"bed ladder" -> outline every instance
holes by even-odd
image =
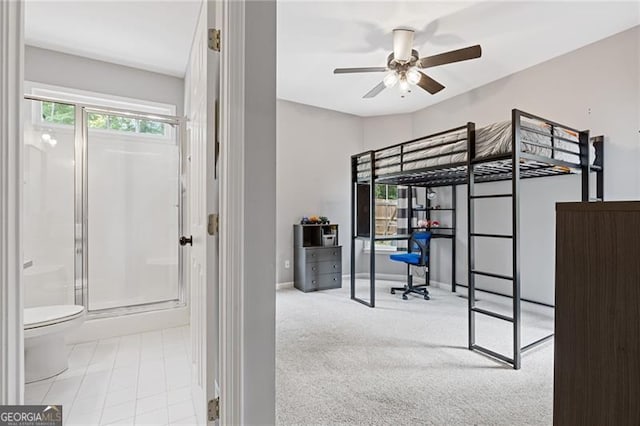
[[[476,195],[474,167],[476,163],[470,160],[468,172],[468,318],[469,327],[468,348],[483,353],[512,365],[514,369],[519,369],[521,364],[520,331],[520,290],[518,236],[519,218],[519,200],[518,193],[519,179],[512,178],[512,192],[480,195]],[[512,198],[512,235],[475,232],[475,212],[476,200],[502,199],[500,198]],[[487,239],[512,239],[512,275],[506,275],[482,270],[477,268],[475,261],[475,241],[480,238]],[[503,321],[511,322],[513,326],[513,353],[511,357],[501,354],[476,343],[476,314],[488,316]],[[481,308],[476,305],[476,297],[475,280],[476,276],[482,276],[504,281],[511,281],[512,285],[513,305],[512,315],[507,315]],[[519,163],[516,162],[514,168],[519,169]],[[515,172],[513,176],[519,176]]]
[[[477,195],[475,191],[476,181],[475,166],[488,162],[475,159],[475,143],[469,143],[467,163],[468,205],[468,349],[479,352],[507,363],[517,370],[521,368],[521,357],[523,353],[551,339],[553,334],[548,335],[529,344],[521,347],[521,299],[520,254],[519,240],[520,232],[520,146],[520,111],[514,109],[512,112],[511,193],[504,193]],[[502,198],[511,198],[512,216],[512,234],[498,234],[475,232],[475,208],[476,200],[485,199],[499,199]],[[481,270],[476,267],[475,260],[475,240],[480,238],[503,239],[512,239],[512,275],[507,275]],[[481,308],[476,306],[475,276],[482,276],[504,281],[510,281],[512,285],[512,309],[511,316]],[[500,320],[512,323],[513,331],[512,356],[501,354],[476,343],[476,314],[488,316]],[[468,135],[470,141],[475,141],[475,135]]]

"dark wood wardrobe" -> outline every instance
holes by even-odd
[[[558,203],[556,210],[556,250],[554,404],[554,426],[581,425],[640,425],[640,202],[601,202],[597,203]]]

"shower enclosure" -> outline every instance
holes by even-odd
[[[44,97],[27,95],[24,104],[24,159],[24,215],[25,307],[64,304],[84,305],[90,315],[105,316],[184,306],[185,298],[182,258],[178,243],[182,225],[181,145],[183,124],[179,117],[70,103]]]

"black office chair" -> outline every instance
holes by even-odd
[[[423,296],[425,300],[430,300],[429,293],[426,287],[429,282],[429,272],[428,268],[429,254],[431,236],[431,232],[420,231],[412,234],[408,241],[408,253],[400,253],[389,255],[392,261],[402,262],[407,264],[407,284],[402,287],[391,287],[391,294],[395,294],[396,290],[403,291],[402,298],[408,300],[407,294],[414,293]],[[411,271],[412,266],[426,267],[425,279],[426,277],[426,284],[414,286]]]

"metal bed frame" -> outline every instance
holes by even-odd
[[[520,179],[581,173],[581,201],[601,201],[604,195],[603,148],[603,136],[592,139],[596,154],[596,162],[590,165],[589,131],[581,131],[513,108],[511,120],[512,148],[510,152],[494,156],[476,158],[475,124],[470,122],[463,126],[376,150],[368,151],[351,156],[352,177],[351,192],[351,299],[370,307],[375,307],[375,241],[408,239],[409,235],[377,237],[375,233],[375,184],[403,185],[409,187],[408,193],[412,194],[411,187],[436,187],[451,186],[454,203],[456,185],[467,185],[468,229],[468,285],[456,284],[455,273],[455,204],[453,204],[453,230],[448,236],[452,241],[452,292],[456,291],[456,286],[468,287],[468,349],[477,351],[511,365],[515,369],[520,369],[522,354],[551,339],[553,333],[526,345],[521,345],[521,301],[532,302],[521,298],[520,256]],[[511,198],[512,218],[512,234],[496,234],[476,232],[474,214],[476,199]],[[479,238],[512,239],[512,275],[505,275],[476,269],[474,241]],[[503,355],[476,343],[476,313],[513,323],[513,356]],[[370,241],[369,288],[369,300],[363,300],[356,295],[356,240]],[[511,298],[514,306],[510,316],[480,308],[476,305],[476,291],[483,291]],[[476,288],[475,276],[482,276],[512,282],[511,295]],[[356,204],[360,186],[368,187],[369,230],[359,230]],[[476,184],[496,181],[511,181],[511,192],[494,194],[475,194]],[[466,152],[466,161],[421,168],[406,168],[410,164]],[[428,156],[419,154],[437,147],[452,145],[466,140],[466,149]],[[425,141],[436,137],[456,134],[464,131],[464,138],[416,148],[416,142]],[[550,146],[522,139],[522,129],[550,138]],[[544,123],[550,128],[550,134],[534,128],[522,125],[522,117]],[[541,147],[551,152],[550,157],[522,151],[522,143]],[[555,134],[555,129],[564,129],[579,134],[577,142]],[[596,198],[590,198],[590,171],[596,174]],[[558,141],[578,145],[578,153],[557,146]],[[557,158],[556,153],[576,155],[576,163]],[[412,195],[409,199],[409,230],[412,222]],[[387,160],[386,164],[378,166],[376,161]],[[543,303],[537,303],[544,306],[554,307]]]

